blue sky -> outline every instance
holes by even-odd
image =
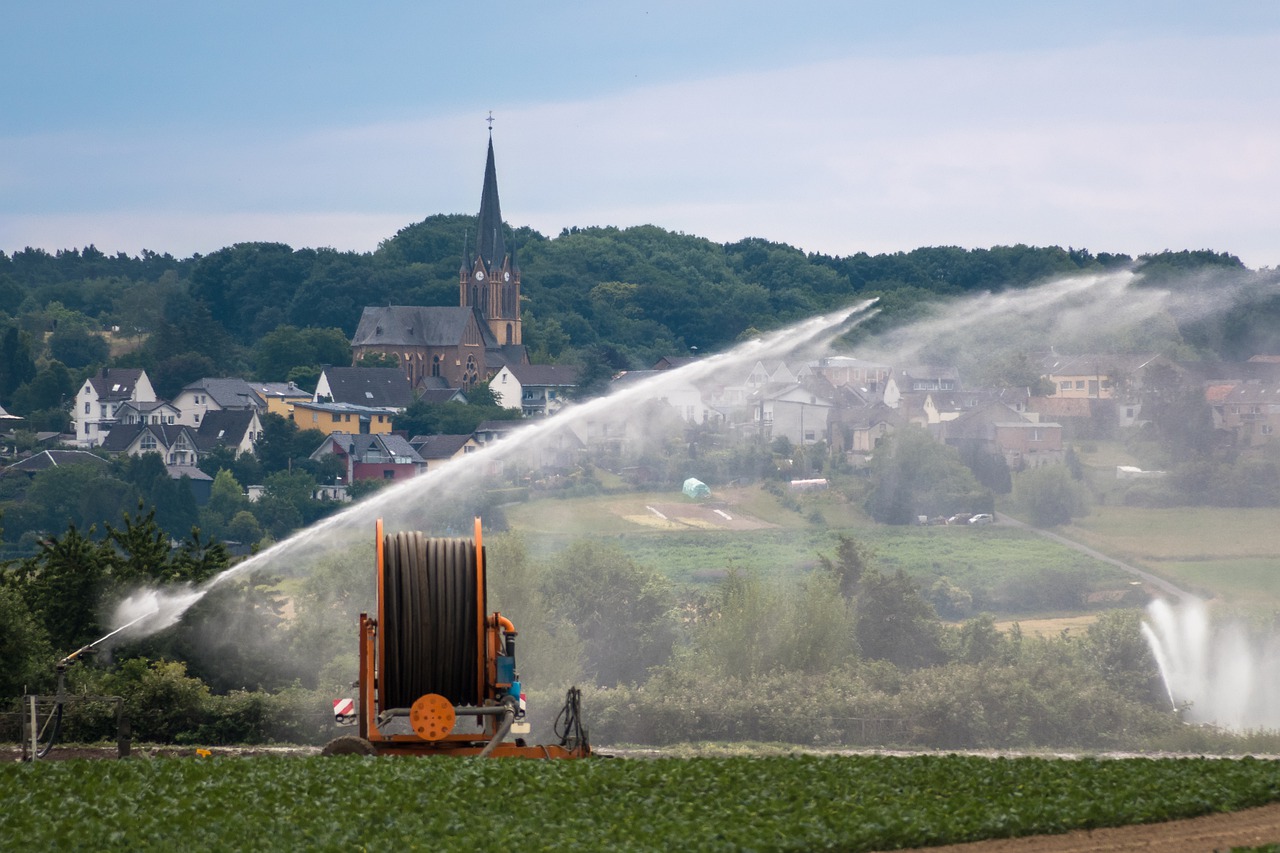
[[[568,226],[652,224],[725,242],[754,235],[829,254],[905,250],[924,245],[1052,244],[1131,254],[1182,248],[1232,251],[1252,267],[1280,266],[1280,4],[1269,2],[828,2],[485,3],[370,2],[28,3],[7,10],[0,52],[0,250],[71,248],[93,243],[106,252],[166,251],[182,256],[252,239],[365,251],[425,215],[477,211],[490,109],[505,219],[553,235]]]

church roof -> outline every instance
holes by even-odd
[[[352,346],[379,346],[453,347],[460,344],[467,325],[473,315],[473,309],[465,307],[429,306],[365,307],[352,342]],[[486,323],[477,323],[486,340],[486,348],[497,345]]]

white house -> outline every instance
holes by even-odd
[[[257,410],[243,410],[211,411],[205,414],[197,433],[203,450],[218,446],[225,446],[231,448],[237,457],[244,453],[253,451],[257,440],[262,437],[263,429]]]
[[[82,447],[99,446],[116,423],[119,407],[125,403],[153,403],[157,400],[155,392],[143,369],[104,368],[96,375],[87,379],[78,391],[72,415],[73,430],[76,436],[75,445]]]
[[[178,423],[198,428],[206,412],[245,410],[252,409],[261,412],[266,410],[266,403],[245,380],[237,378],[204,378],[188,384],[180,392],[172,403],[179,413]]]
[[[102,445],[103,450],[112,453],[122,453],[135,456],[153,452],[161,455],[166,465],[170,467],[176,466],[193,467],[197,465],[199,452],[196,430],[184,425],[144,424],[118,425],[111,431]]]
[[[812,389],[799,384],[793,384],[771,392],[761,392],[758,405],[754,407],[753,420],[763,423],[766,433],[771,437],[786,437],[795,445],[811,444],[828,439],[828,425],[834,405],[833,400],[817,393]]]
[[[152,402],[127,402],[120,404],[117,410],[117,421],[118,425],[151,424],[164,424],[173,425],[177,423],[179,412],[172,404],[162,400],[157,400]]]
[[[505,408],[520,409],[526,417],[546,416],[554,413],[564,406],[571,391],[577,387],[579,370],[576,366],[556,365],[504,365],[492,379],[489,386],[499,404]]]

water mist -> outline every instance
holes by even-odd
[[[1240,622],[1212,618],[1206,602],[1190,598],[1176,605],[1159,598],[1149,605],[1142,629],[1155,658],[1172,705],[1188,722],[1210,724],[1238,731],[1265,729],[1280,730],[1280,642],[1275,635],[1265,639],[1252,638]]]
[[[136,633],[151,634],[177,622],[190,607],[220,585],[262,569],[279,576],[306,575],[322,560],[349,560],[373,567],[374,521],[383,517],[388,530],[421,530],[440,536],[448,509],[481,492],[505,464],[521,464],[580,441],[594,423],[624,423],[630,440],[642,435],[649,426],[641,418],[658,401],[680,389],[739,383],[759,360],[811,361],[831,354],[832,342],[877,313],[872,299],[839,311],[818,316],[620,389],[608,395],[568,407],[552,417],[519,427],[511,436],[405,482],[388,487],[249,558],[200,586],[141,590],[119,604],[113,623],[119,627],[154,609],[158,617],[143,622]],[[938,351],[963,346],[980,349],[986,358],[994,357],[1014,327],[1041,346],[1066,339],[1083,329],[1096,333],[1117,329],[1155,315],[1166,308],[1166,292],[1131,287],[1136,275],[1124,271],[1062,278],[1036,287],[949,301],[931,317],[861,343],[853,354],[902,367]]]

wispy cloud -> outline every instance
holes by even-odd
[[[630,90],[587,100],[480,104],[473,110],[350,127],[272,128],[257,132],[192,129],[141,136],[0,138],[0,249],[31,243],[56,248],[89,242],[83,235],[135,232],[101,248],[144,246],[181,253],[214,249],[261,226],[298,244],[368,249],[406,223],[436,212],[473,212],[478,208],[486,110],[495,109],[499,177],[507,220],[553,234],[566,226],[654,224],[722,241],[758,235],[830,254],[906,249],[922,245],[1062,244],[1132,254],[1169,248],[1233,250],[1253,266],[1279,264],[1280,168],[1271,153],[1280,130],[1280,94],[1267,82],[1280,37],[1164,39],[1033,52],[901,58],[856,58]]]

